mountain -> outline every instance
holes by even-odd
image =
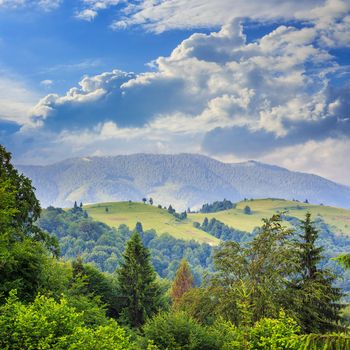
[[[179,210],[198,207],[205,203],[225,198],[234,201],[238,201],[244,198],[264,198],[268,197],[277,198],[304,200],[317,204],[322,203],[329,205],[341,207],[350,207],[350,187],[344,186],[315,175],[289,171],[283,168],[252,161],[241,163],[225,163],[200,155],[189,154],[169,155],[136,154],[110,157],[90,157],[69,159],[55,164],[44,166],[16,166],[19,170],[32,179],[34,185],[37,189],[37,195],[43,206],[71,206],[74,201],[89,203],[132,200],[139,201],[144,197],[152,197],[155,204],[172,205]]]

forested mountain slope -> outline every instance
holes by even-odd
[[[179,210],[198,207],[204,203],[226,198],[234,201],[238,201],[244,198],[264,198],[268,197],[304,200],[307,198],[311,203],[346,207],[350,207],[350,188],[314,175],[295,172],[275,166],[268,165],[253,161],[233,164],[223,163],[205,156],[190,154],[168,155],[135,154],[126,156],[104,157],[93,157],[70,159],[49,166],[18,166],[19,170],[32,179],[42,206],[54,205],[64,207],[73,205],[74,201],[89,203],[120,201],[139,201],[144,197],[152,197],[156,204],[160,203],[167,206],[171,204]]]

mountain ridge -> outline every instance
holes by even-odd
[[[152,197],[155,203],[165,205],[171,204],[178,209],[182,210],[188,207],[197,208],[204,203],[226,198],[234,201],[238,201],[244,198],[264,198],[268,197],[303,200],[307,199],[313,203],[321,203],[341,207],[350,207],[350,187],[333,182],[317,175],[291,171],[285,168],[252,160],[239,163],[225,163],[203,155],[184,153],[174,155],[138,153],[137,154],[100,157],[96,156],[72,158],[48,165],[18,165],[18,169],[33,180],[33,184],[37,189],[37,194],[43,206],[53,205],[58,206],[69,206],[75,201],[81,201],[87,203],[128,200],[139,200],[144,197]]]

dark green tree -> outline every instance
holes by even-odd
[[[307,213],[305,219],[301,223],[300,227],[303,232],[299,235],[299,239],[295,241],[295,249],[297,253],[298,272],[297,276],[293,279],[291,286],[291,292],[294,297],[292,299],[296,304],[296,309],[302,328],[305,333],[315,333],[333,331],[337,329],[337,324],[341,318],[340,314],[341,308],[340,300],[343,295],[340,289],[333,286],[336,276],[328,270],[320,268],[320,263],[323,258],[322,253],[324,248],[317,245],[317,240],[319,236],[319,232],[315,229],[311,220],[311,214]]]
[[[141,222],[137,222],[135,228],[135,229],[139,234],[143,233],[143,227]]]
[[[150,254],[147,248],[144,247],[139,233],[135,231],[129,241],[127,242],[125,251],[123,254],[123,260],[117,270],[117,279],[122,308],[121,315],[121,321],[132,327],[137,328],[143,325],[147,319],[156,313],[160,309],[161,291],[156,279],[156,275],[150,261]]]
[[[6,296],[11,289],[18,289],[18,295],[24,298],[30,299],[45,282],[45,269],[48,267],[46,263],[49,261],[47,247],[53,255],[59,255],[59,247],[56,239],[46,233],[34,225],[40,214],[41,209],[30,180],[23,175],[18,173],[11,163],[11,154],[6,151],[4,147],[0,145],[0,293]]]
[[[264,223],[252,241],[246,244],[230,241],[222,243],[213,256],[217,272],[213,276],[211,281],[213,296],[217,297],[217,304],[222,315],[236,324],[247,326],[265,317],[277,317],[280,309],[284,306],[286,285],[289,277],[294,271],[294,255],[291,249],[290,237],[293,232],[284,226],[280,215],[274,215],[269,219],[263,219]]]
[[[244,214],[249,215],[251,215],[252,212],[250,207],[249,206],[245,206],[244,211],[243,209],[244,213]]]

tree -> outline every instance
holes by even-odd
[[[291,292],[294,297],[295,306],[303,331],[307,333],[315,332],[317,333],[322,332],[333,331],[337,329],[337,323],[341,320],[340,313],[341,309],[340,300],[343,295],[339,288],[334,287],[335,276],[329,270],[320,268],[319,264],[323,258],[322,253],[324,249],[316,244],[319,235],[318,231],[314,228],[310,213],[307,213],[305,219],[301,223],[300,227],[302,231],[298,240],[294,243],[297,254],[298,272],[291,285]]]
[[[194,279],[191,270],[187,261],[187,260],[183,259],[181,262],[179,267],[176,273],[176,275],[171,288],[171,295],[174,307],[176,308],[182,296],[192,288],[193,288],[194,284]]]
[[[117,279],[119,287],[119,295],[121,299],[122,310],[120,319],[130,326],[137,328],[143,325],[147,319],[159,310],[160,297],[161,291],[156,279],[156,275],[150,261],[150,253],[143,245],[139,233],[135,231],[126,245],[125,251],[123,254],[123,260],[117,270]]]
[[[136,230],[139,234],[143,233],[143,227],[141,222],[137,222],[135,228],[135,232]]]
[[[109,208],[107,207],[105,207],[105,212],[108,213],[109,212]]]
[[[174,214],[175,213],[175,209],[173,209],[172,205],[169,205],[168,209],[167,209],[169,214]]]
[[[161,313],[148,321],[143,330],[144,330],[145,341],[151,342],[160,350],[178,350],[182,349],[195,350],[213,350],[222,349],[222,336],[208,327],[205,327],[201,325],[187,314],[183,312],[176,312],[174,313]]]
[[[8,295],[9,291],[16,288],[22,297],[28,299],[32,298],[36,293],[40,286],[44,283],[46,270],[49,263],[49,252],[55,256],[59,256],[59,247],[56,239],[38,228],[34,223],[38,219],[41,210],[39,202],[36,198],[31,182],[28,178],[18,173],[11,163],[11,155],[0,144],[0,294]]]
[[[0,204],[5,215],[0,221],[6,219],[7,223],[6,227],[0,227],[3,231],[1,233],[3,233],[6,229],[8,234],[11,230],[11,240],[22,239],[27,236],[38,238],[40,235],[37,228],[33,223],[39,218],[41,210],[40,204],[35,195],[33,186],[30,180],[22,174],[20,175],[11,163],[11,154],[6,151],[4,147],[0,145],[0,186],[1,190],[0,195],[4,201]]]
[[[146,204],[147,200],[147,198],[143,197],[145,198],[142,198],[143,203]]]
[[[153,199],[151,197],[149,200],[150,205],[153,205]]]
[[[135,345],[130,340],[127,332],[114,321],[106,319],[104,325],[98,325],[89,326],[84,321],[84,313],[77,310],[69,304],[68,300],[63,296],[59,302],[51,298],[39,294],[35,299],[34,302],[28,305],[19,301],[14,292],[12,292],[6,301],[6,305],[0,306],[0,348],[17,350],[22,349],[77,349],[92,350],[96,349],[115,350],[128,350],[135,349]]]
[[[249,206],[245,206],[244,211],[243,209],[244,213],[244,214],[249,215],[251,215],[252,212],[250,207]]]
[[[204,231],[208,226],[208,219],[209,218],[205,217],[203,222],[202,224]]]
[[[233,241],[224,242],[215,253],[214,260],[217,272],[212,278],[211,283],[217,296],[218,303],[222,314],[237,325],[248,326],[248,321],[252,323],[264,317],[277,317],[280,309],[286,300],[285,292],[288,278],[294,271],[293,252],[291,248],[290,237],[294,232],[283,226],[280,214],[276,214],[269,219],[263,219],[264,223],[252,241],[243,245]]]

